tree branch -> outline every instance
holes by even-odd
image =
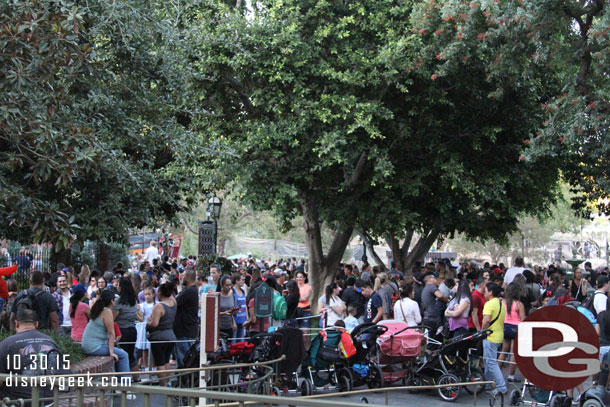
[[[195,231],[185,219],[182,219],[182,221],[185,227],[192,233],[196,235],[198,235],[198,231]]]
[[[361,179],[364,172],[365,165],[368,159],[368,152],[362,152],[355,167],[354,171],[345,185],[347,189],[354,187],[361,182]]]
[[[369,235],[359,229],[355,227],[354,232],[360,236],[364,243],[366,247],[366,249],[370,251],[375,262],[379,266],[385,271],[386,269],[385,265],[379,256],[376,252],[374,248],[374,243]]]
[[[405,239],[402,246],[400,250],[400,259],[401,263],[405,260],[408,254],[409,248],[414,234],[414,230],[407,230],[406,232]]]

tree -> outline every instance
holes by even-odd
[[[55,244],[57,249],[65,248],[73,240],[125,241],[128,228],[168,222],[192,203],[196,194],[182,194],[193,186],[185,165],[178,172],[179,155],[189,134],[179,117],[183,64],[174,41],[180,41],[180,32],[174,25],[173,6],[159,3],[89,1],[86,6],[71,2],[16,0],[3,3],[1,10],[3,22],[0,78],[2,115],[0,125],[0,186],[4,193],[0,201],[0,212],[8,221],[0,232],[3,236],[14,239],[43,241]],[[190,139],[189,146],[197,145]]]
[[[483,51],[475,34],[464,45],[464,57],[451,53],[451,64],[436,56],[444,43],[432,41],[418,25],[425,13],[406,2],[395,4],[362,0],[345,4],[338,2],[271,1],[260,3],[249,18],[211,1],[204,4],[192,42],[198,51],[199,72],[191,90],[207,113],[194,118],[195,127],[206,134],[216,157],[207,157],[204,167],[216,177],[211,187],[234,185],[237,196],[257,209],[272,209],[284,221],[303,214],[315,297],[324,283],[332,277],[355,227],[362,233],[373,236],[393,235],[422,236],[406,263],[426,252],[438,236],[460,230],[472,236],[489,236],[514,231],[520,213],[547,211],[558,175],[555,161],[547,159],[520,161],[524,140],[540,123],[541,101],[556,84],[543,69],[535,69],[522,79],[522,69],[531,69],[530,62],[517,60],[511,68],[496,73],[492,58]],[[334,240],[325,254],[322,248],[319,226],[322,222],[335,228]],[[482,13],[471,30],[487,24]],[[503,40],[499,38],[489,45],[501,49]],[[535,188],[541,192],[537,197],[531,193]],[[410,237],[402,247],[409,249]]]

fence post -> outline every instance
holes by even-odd
[[[38,407],[40,403],[39,399],[40,399],[39,387],[37,386],[33,386],[32,389],[32,406],[37,407]]]

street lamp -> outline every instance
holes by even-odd
[[[216,221],[220,218],[220,214],[222,205],[222,201],[219,197],[215,196],[214,196],[210,198],[209,197],[207,211],[212,219]]]
[[[208,199],[208,204],[206,212],[207,220],[200,224],[199,237],[199,256],[217,254],[217,236],[218,222],[220,215],[222,204],[222,200],[215,195]]]

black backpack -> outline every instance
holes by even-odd
[[[29,309],[35,311],[37,316],[39,324],[41,320],[41,313],[39,301],[39,297],[44,291],[40,290],[35,291],[31,288],[20,292],[15,299],[14,306],[15,314],[22,308]],[[38,327],[41,328],[48,328],[46,327]]]
[[[594,306],[594,299],[597,294],[603,294],[601,295],[605,294],[600,292],[596,291],[583,303],[585,304],[581,305],[592,312],[595,318],[597,318],[597,313]]]

